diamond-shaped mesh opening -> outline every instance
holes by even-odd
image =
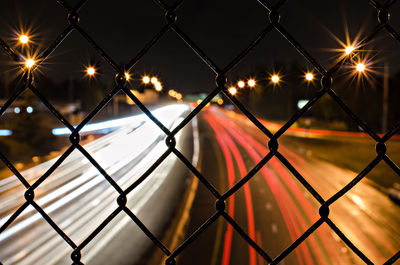
[[[153,1],[135,3],[131,1],[128,5],[123,1],[107,2],[99,3],[89,1],[82,9],[80,13],[82,17],[81,27],[90,32],[91,37],[113,58],[118,62],[127,63],[127,60],[134,56],[163,26],[165,21],[163,12],[159,8]],[[110,39],[118,40],[118,50],[114,49],[114,42],[110,42]],[[112,15],[114,12],[119,14],[117,19]],[[144,13],[149,14],[143,19],[142,13]]]
[[[376,12],[374,8],[366,2],[361,0],[357,1],[332,1],[328,3],[309,1],[298,2],[294,1],[288,1],[282,9],[281,22],[287,31],[309,52],[324,66],[332,66],[335,61],[341,57],[346,46],[351,45],[361,41],[376,25]],[[353,16],[351,10],[356,10],[366,15],[364,16]],[[295,20],[290,19],[300,13],[303,15]],[[300,22],[303,30],[295,30]],[[336,16],[329,16],[334,13]]]
[[[265,10],[259,8],[258,2],[247,2],[243,3],[228,1],[221,1],[217,2],[211,1],[203,1],[201,2],[186,2],[177,12],[178,18],[177,24],[181,30],[185,32],[210,58],[215,59],[216,65],[225,65],[231,61],[234,57],[256,37],[258,33],[266,27],[268,18],[267,18]],[[221,10],[227,10],[223,15],[223,19],[221,19]],[[245,16],[247,19],[247,24],[241,23]],[[246,14],[252,14],[250,20]],[[207,23],[200,22],[207,19]]]
[[[57,36],[67,25],[66,16],[61,7],[54,1],[50,2],[44,1],[33,2],[19,1],[9,1],[7,0],[2,2],[4,4],[3,9],[8,11],[2,14],[3,18],[1,23],[0,36],[5,41],[14,49],[21,51],[22,55],[26,56],[29,55],[37,55],[45,50],[55,40]],[[29,46],[20,44],[18,40],[20,34],[27,34],[30,38]],[[53,11],[49,13],[47,8],[49,8]]]
[[[362,251],[369,258],[375,263],[383,263],[395,254],[398,250],[400,243],[398,239],[397,224],[392,221],[396,219],[394,210],[398,207],[385,195],[378,190],[367,181],[362,181],[343,197],[333,204],[331,211],[331,219],[335,223],[354,245]],[[378,218],[380,220],[375,220],[377,212],[384,212],[385,217]],[[379,198],[380,204],[375,203]]]
[[[29,228],[29,223],[27,223],[28,218],[22,215],[23,216],[17,218],[11,226],[6,231],[2,233],[2,240],[0,244],[2,248],[2,251],[0,257],[3,264],[12,264],[24,261],[31,263],[42,263],[47,258],[46,254],[50,253],[52,258],[57,258],[62,253],[66,255],[71,252],[71,248],[54,230],[45,220],[37,215],[31,216],[31,221],[34,220],[34,224],[38,229],[35,231]],[[23,213],[26,211],[37,214],[36,210],[31,206],[28,206]],[[16,242],[25,247],[21,248],[13,248],[11,242]],[[40,239],[36,238],[37,231],[43,235]],[[21,240],[21,234],[24,234],[24,240]]]
[[[60,228],[68,234],[74,242],[82,242],[115,208],[115,201],[118,195],[114,188],[98,173],[97,169],[92,166],[86,172],[75,178],[66,185],[54,189],[41,198],[36,199],[37,203],[46,211],[52,220],[60,225]],[[56,175],[52,175],[45,181],[50,183],[58,181]]]
[[[143,249],[153,249],[154,244],[126,214],[122,212],[107,225],[82,251],[83,258],[83,262],[97,264],[104,262],[105,259],[112,264],[128,264],[145,262],[149,260],[150,253],[143,252]],[[106,249],[102,248],[105,243],[108,247]],[[162,251],[158,250],[156,251],[160,256]],[[128,261],[125,257],[129,256],[131,257]],[[63,262],[68,262],[67,256]]]
[[[197,57],[189,47],[174,33],[170,31],[150,50],[143,57],[134,68],[133,72],[137,73],[141,76],[148,75],[157,77],[161,83],[163,88],[160,99],[171,98],[168,93],[170,89],[181,93],[190,94],[195,94],[206,91],[208,93],[215,88],[215,76],[211,70],[204,63],[201,59]],[[132,87],[137,89],[136,87],[140,88],[142,80],[140,79],[132,83]],[[154,91],[154,85],[150,84],[143,88]],[[202,82],[195,82],[199,78]],[[192,64],[192,68],[187,66]]]
[[[97,106],[106,95],[116,86],[115,79],[115,71],[87,42],[79,33],[73,32],[67,38],[45,62],[40,67],[39,73],[35,79],[35,84],[40,92],[54,105],[58,104],[65,109],[72,109],[66,114],[66,119],[72,114],[83,115],[84,117]],[[90,67],[94,68],[95,72],[93,76],[89,76],[87,72]],[[60,95],[68,101],[60,102]],[[57,80],[65,80],[61,82]]]
[[[25,170],[54,157],[62,153],[64,147],[69,143],[63,139],[58,138],[52,134],[52,129],[62,125],[50,112],[37,96],[33,94],[31,90],[26,90],[7,108],[1,119],[4,127],[9,129],[11,135],[2,137],[1,141],[4,147],[1,151],[14,166],[20,171]],[[22,175],[28,177],[28,182],[39,175],[34,176],[31,174],[28,176],[23,173]],[[3,162],[1,168],[6,167]],[[51,166],[48,162],[47,168]]]

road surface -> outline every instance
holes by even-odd
[[[80,152],[75,150],[48,179],[43,182],[35,191],[35,201],[77,245],[86,239],[103,220],[118,207],[116,201],[118,193]],[[114,131],[89,143],[84,147],[121,188],[125,189],[144,173],[161,155],[167,148],[165,144],[165,134],[144,115],[136,115],[118,122],[118,126],[113,128]],[[49,225],[36,211],[33,207],[29,206],[21,214],[7,229],[0,234],[0,260],[4,265],[13,264],[71,264],[70,256],[72,249]],[[128,194],[128,206],[153,233],[160,235],[176,206],[174,202],[179,200],[184,188],[183,184],[188,172],[172,153],[141,185]],[[137,227],[129,217],[122,212],[97,236],[82,250],[82,261],[86,264],[130,264],[141,257],[152,243]],[[16,209],[24,203],[24,188],[15,177],[11,176],[0,181],[0,228]],[[157,109],[153,113],[168,129],[174,128],[183,118],[190,108],[186,104],[169,106]],[[193,141],[191,127],[187,126],[186,131],[176,135],[177,146],[189,159]],[[32,184],[39,177],[55,162],[56,158],[21,173]]]
[[[273,259],[277,256],[319,219],[319,204],[311,195],[277,159],[273,158],[260,172],[226,201],[226,211],[261,248]],[[69,157],[35,192],[35,200],[56,223],[79,245],[117,206],[115,202],[117,194],[98,172],[78,151],[74,151]],[[216,107],[208,107],[199,115],[200,141],[200,171],[222,194],[248,173],[269,151],[267,145],[269,139],[242,116]],[[386,196],[362,181],[348,193],[330,207],[330,217],[346,236],[375,264],[382,264],[400,249],[400,236],[399,207],[391,202]],[[116,130],[86,145],[86,149],[122,188],[126,188],[146,170],[166,149],[164,142],[165,138],[160,129],[142,115],[125,121],[127,126],[119,124]],[[28,207],[0,236],[0,261],[4,264],[70,264],[71,249],[33,209]],[[181,198],[186,181],[186,168],[171,154],[151,176],[128,196],[128,206],[148,227],[154,234],[161,235]],[[208,264],[213,265],[243,264],[256,265],[267,264],[224,219],[220,218],[177,257],[178,265]],[[121,213],[82,250],[82,261],[86,264],[147,264],[142,253],[150,246],[154,246],[129,218]],[[332,231],[327,225],[323,224],[294,251],[282,260],[281,264],[320,264],[325,265],[364,264]],[[302,154],[296,149],[289,150],[282,143],[278,149],[321,195],[326,200],[338,191],[355,177],[354,173]],[[0,227],[24,201],[23,196],[25,189],[12,177],[0,181]],[[199,182],[195,199],[191,209],[187,235],[192,233],[215,212],[215,197]],[[183,106],[154,112],[169,129],[181,121],[189,109]],[[55,160],[51,160],[22,173],[31,184],[46,171]],[[186,126],[182,134],[177,135],[177,148],[185,150],[194,143],[190,126]],[[189,158],[191,154],[190,149],[185,156]]]
[[[251,180],[226,201],[226,211],[271,258],[275,258],[320,218],[318,211],[320,205],[317,201],[276,158],[272,158]],[[245,118],[233,112],[210,106],[199,117],[201,144],[201,172],[217,189],[222,194],[236,183],[252,169],[269,151],[267,144],[269,139]],[[375,264],[382,264],[400,250],[400,208],[391,201],[383,194],[362,181],[348,193],[333,204],[330,208],[330,218],[353,243]],[[183,265],[207,264],[214,265],[243,264],[256,265],[267,264],[224,219],[220,218],[212,225],[178,257],[178,264]],[[350,250],[330,228],[327,224],[323,224],[279,264],[320,264],[325,265],[366,264],[355,255]],[[322,196],[326,200],[352,180],[356,174],[319,160],[299,154],[298,150],[290,150],[281,144],[278,149],[288,160]],[[188,233],[192,233],[215,212],[215,198],[200,183],[192,210]]]

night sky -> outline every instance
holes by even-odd
[[[258,35],[269,23],[267,10],[255,0],[187,0],[177,11],[178,18],[177,25],[222,69]],[[358,33],[363,38],[377,24],[376,11],[366,0],[337,1],[297,0],[289,0],[281,10],[281,23],[325,68],[331,66],[339,52],[333,50],[342,48],[334,36],[345,42],[347,29],[352,41]],[[125,64],[138,53],[143,46],[165,25],[163,10],[151,0],[124,1],[95,1],[91,0],[80,11],[80,24],[88,33],[117,63]],[[210,92],[215,86],[215,75],[173,31],[169,31],[154,48],[149,51],[131,71],[139,75],[156,73],[168,87],[185,93]],[[0,14],[0,37],[17,50],[16,32],[29,30],[38,51],[45,49],[68,24],[66,11],[55,1],[49,0],[32,1],[2,0]],[[59,82],[72,78],[83,78],[85,67],[93,61],[101,62],[101,79],[111,87],[114,73],[109,65],[101,59],[86,41],[77,32],[73,32],[59,47],[40,70],[41,74]],[[273,31],[229,75],[230,80],[243,77],[261,68],[272,69],[275,62],[290,64],[295,62],[305,69],[313,69],[277,31]],[[377,40],[366,49],[379,51],[375,58],[378,62],[389,61],[392,74],[400,69],[397,63],[399,56],[400,45],[383,31]],[[0,56],[0,70],[9,74],[14,67],[3,51]],[[400,14],[398,2],[391,9],[391,22],[394,28],[400,31],[400,19],[395,15]],[[66,1],[72,5],[79,1]],[[379,70],[381,62],[374,66]]]

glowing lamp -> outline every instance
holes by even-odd
[[[307,81],[312,81],[314,77],[312,73],[306,73],[305,77]]]
[[[145,75],[142,79],[142,81],[145,85],[146,84],[150,83],[150,77],[146,76]]]
[[[94,67],[88,67],[87,69],[87,73],[89,76],[93,76],[95,73],[96,72]]]
[[[359,63],[356,65],[356,69],[358,72],[362,72],[365,71],[366,67],[365,68],[365,64],[361,63]]]
[[[29,41],[29,37],[26,35],[20,35],[19,39],[20,43],[25,44],[27,44]]]
[[[254,79],[250,79],[249,81],[248,79],[248,86],[250,87],[254,87],[256,83]]]
[[[271,81],[275,84],[279,82],[280,80],[279,76],[275,74],[275,76],[274,74],[271,78]]]
[[[29,68],[33,67],[35,65],[35,61],[32,59],[27,59],[25,62],[26,67]]]
[[[354,51],[355,47],[353,46],[347,46],[345,49],[345,54],[348,55]]]

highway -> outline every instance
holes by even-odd
[[[118,193],[79,151],[75,150],[58,168],[54,173],[35,190],[35,201],[77,245],[87,238],[104,219],[118,207],[116,201]],[[166,150],[165,134],[143,114],[113,121],[107,125],[111,132],[83,146],[103,168],[118,184],[124,190],[144,173]],[[13,264],[71,264],[70,256],[72,249],[49,225],[36,211],[33,207],[29,206],[7,229],[0,234],[0,260],[4,265]],[[174,208],[174,201],[178,200],[183,188],[182,183],[187,176],[187,172],[172,153],[141,185],[129,193],[127,205],[153,233],[160,234]],[[113,264],[131,264],[143,254],[151,243],[144,239],[144,235],[127,215],[120,213],[95,239],[82,250],[82,261],[86,264],[104,264],[105,260]],[[24,201],[24,188],[14,175],[0,181],[0,226],[2,226]],[[158,108],[152,112],[167,128],[172,129],[182,120],[189,110],[187,105],[181,104]],[[176,136],[177,146],[190,160],[193,150],[192,126],[186,126],[184,130]],[[55,162],[56,158],[25,171],[21,174],[32,184]],[[134,257],[123,254],[121,245],[134,245],[140,243],[140,247],[128,250]],[[133,229],[134,232],[123,242],[114,239]],[[110,250],[119,255],[114,257],[104,256]],[[98,124],[87,127],[97,130],[101,128]],[[166,218],[156,218],[156,213]],[[61,135],[63,129],[58,129]]]
[[[283,164],[273,157],[253,178],[226,201],[226,211],[271,258],[275,258],[320,218],[318,211],[320,205]],[[244,116],[211,105],[200,116],[201,153],[200,157],[201,171],[204,175],[222,194],[248,173],[269,151],[267,145],[269,138],[264,135]],[[362,181],[330,207],[330,218],[353,243],[360,250],[375,264],[382,264],[400,250],[400,209],[385,195]],[[183,265],[207,264],[214,265],[243,264],[256,265],[267,264],[222,217],[212,225],[178,257],[178,264]],[[366,264],[353,253],[330,228],[327,224],[323,224],[279,264],[289,265],[296,264],[320,264],[325,265]],[[307,156],[298,150],[291,150],[280,144],[279,151],[305,178],[325,200],[336,193],[357,175],[353,172],[342,169],[323,161]],[[208,190],[200,185],[192,208],[188,234],[192,233],[215,212],[215,199]]]
[[[225,210],[242,228],[271,258],[275,258],[319,219],[319,204],[282,163],[273,157],[249,182],[227,199]],[[269,151],[267,145],[269,138],[264,135],[242,115],[210,105],[198,115],[198,126],[188,126],[176,136],[177,148],[196,165],[199,156],[199,170],[214,186],[222,194],[249,172]],[[117,208],[116,200],[118,193],[79,151],[75,150],[48,179],[35,190],[35,201],[76,244],[83,242],[104,219]],[[382,264],[400,249],[400,236],[399,207],[383,194],[363,181],[330,207],[330,218],[353,243],[375,264]],[[83,146],[117,183],[125,189],[144,173],[166,149],[164,133],[143,114],[88,126],[92,130],[109,130],[107,134]],[[32,207],[28,207],[0,236],[0,261],[4,264],[71,264],[71,248]],[[180,203],[189,179],[187,168],[171,154],[152,174],[128,196],[128,206],[155,235],[162,236],[166,226]],[[267,264],[223,218],[219,218],[176,258],[179,265],[232,265],[241,264],[258,265]],[[154,245],[125,214],[121,213],[82,250],[82,260],[83,264],[147,264],[145,252]],[[290,254],[279,263],[286,265],[320,265],[364,264],[327,225],[323,224]],[[293,165],[325,200],[337,192],[355,177],[355,173],[306,155],[301,150],[285,148],[285,135],[280,140],[279,152]],[[13,212],[24,203],[24,188],[14,176],[0,180],[0,226],[4,224]],[[186,238],[215,212],[215,198],[203,185],[199,182],[187,225]],[[180,104],[155,109],[153,113],[168,128],[172,129],[188,114],[188,105]],[[22,172],[31,185],[55,162],[56,158]],[[69,133],[64,129],[57,129],[56,134]],[[315,137],[321,137],[321,133],[317,132]]]

